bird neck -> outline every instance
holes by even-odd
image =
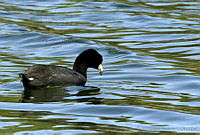
[[[85,63],[82,62],[82,63],[78,61],[75,61],[73,68],[74,71],[76,71],[81,74],[87,78],[87,68],[88,68]]]

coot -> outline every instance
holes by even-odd
[[[103,72],[102,62],[103,60],[101,53],[100,55],[96,50],[92,49],[88,49],[88,50],[83,51],[76,59],[73,66],[73,70],[63,66],[47,65],[37,64],[32,66],[24,73],[19,74],[20,77],[24,87],[27,89],[40,87],[47,86],[52,86],[69,85],[73,85],[84,86],[87,80],[87,69],[91,67],[92,68],[98,69],[98,70],[101,76]]]

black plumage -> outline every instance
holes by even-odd
[[[101,65],[103,60],[102,55],[97,52],[97,51],[93,49],[90,49],[83,51],[76,59],[73,66],[73,70],[63,66],[47,65],[37,64],[32,66],[24,73],[19,74],[20,77],[24,87],[27,89],[39,87],[47,86],[51,86],[70,85],[75,85],[84,86],[87,80],[87,69],[91,67],[99,70],[100,74],[102,74],[103,70],[102,65]]]

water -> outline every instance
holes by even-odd
[[[138,0],[121,1],[117,0],[103,1],[91,1],[75,0],[71,1],[63,0],[31,0],[27,1],[23,0],[12,0],[8,2],[7,0],[1,0],[0,5],[0,123],[0,134],[29,135],[46,134],[68,134],[72,135],[77,134],[125,134],[137,132],[140,133],[171,133],[175,134],[184,133],[200,133],[200,59],[199,50],[200,38],[200,2],[197,0],[173,0],[169,1],[165,0]],[[96,70],[89,69],[87,87],[77,87],[73,86],[61,88],[56,88],[40,89],[33,91],[24,91],[22,85],[19,80],[18,74],[25,71],[30,66],[37,63],[42,64],[49,64],[66,66],[71,68],[75,58],[80,52],[89,48],[93,48],[98,50],[104,57],[103,63],[105,71],[104,76],[99,76]]]

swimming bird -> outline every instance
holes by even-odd
[[[102,55],[97,52],[97,51],[93,49],[90,49],[86,50],[81,53],[76,58],[72,69],[62,66],[50,65],[36,64],[32,66],[24,73],[20,73],[19,75],[25,89],[29,89],[33,88],[49,86],[58,86],[71,85],[84,86],[87,80],[87,69],[90,68],[98,69],[98,70],[101,76],[103,72],[103,70],[102,63],[103,59]]]

